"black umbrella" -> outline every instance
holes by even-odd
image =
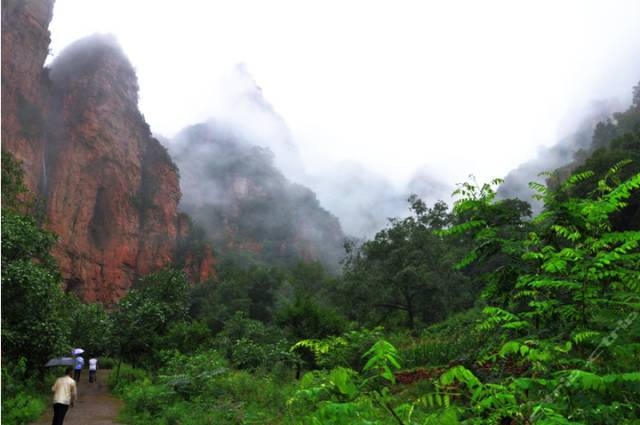
[[[64,366],[73,366],[74,364],[74,359],[70,357],[61,357],[57,358],[54,358],[49,360],[45,365],[45,367]]]

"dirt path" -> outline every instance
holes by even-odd
[[[110,394],[107,383],[107,378],[109,374],[110,370],[98,370],[97,383],[88,383],[88,370],[83,370],[78,387],[79,398],[74,407],[69,409],[65,418],[64,425],[111,425],[120,424],[116,421],[116,417],[122,405],[121,401]],[[37,422],[31,425],[50,425],[52,420],[52,409],[50,405],[42,418]]]

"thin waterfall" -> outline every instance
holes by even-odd
[[[47,187],[48,181],[47,176],[46,151],[45,153],[43,149],[42,162],[42,179],[43,183],[42,188],[43,193],[47,193]]]

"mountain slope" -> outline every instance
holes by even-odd
[[[584,118],[578,127],[573,133],[562,139],[553,146],[540,149],[536,158],[530,160],[508,173],[498,191],[498,195],[503,198],[519,198],[531,203],[534,211],[538,211],[542,206],[541,202],[530,198],[534,193],[528,186],[529,182],[536,181],[541,182],[545,179],[538,174],[552,171],[569,163],[583,160],[592,147],[594,132],[598,124],[612,116],[616,108],[611,102],[604,102],[596,105],[588,116]]]
[[[269,149],[250,144],[232,129],[216,121],[184,128],[170,143],[172,156],[181,170],[181,182],[184,196],[180,206],[201,226],[222,252],[250,254],[260,260],[288,264],[300,260],[318,260],[333,269],[337,269],[342,250],[344,238],[338,219],[322,208],[313,192],[304,186],[290,182],[274,165],[274,157]]]

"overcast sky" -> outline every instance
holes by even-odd
[[[348,1],[323,1],[56,0],[51,32],[54,56],[75,39],[97,32],[114,33],[137,70],[141,91],[140,107],[154,132],[171,136],[185,126],[204,120],[222,107],[219,97],[220,83],[237,62],[244,62],[267,98],[291,128],[308,167],[318,166],[325,160],[356,159],[400,184],[422,166],[451,184],[463,180],[472,172],[482,180],[500,176],[535,155],[539,145],[552,145],[586,111],[593,100],[616,98],[628,103],[632,86],[640,79],[640,1],[555,1]]]

